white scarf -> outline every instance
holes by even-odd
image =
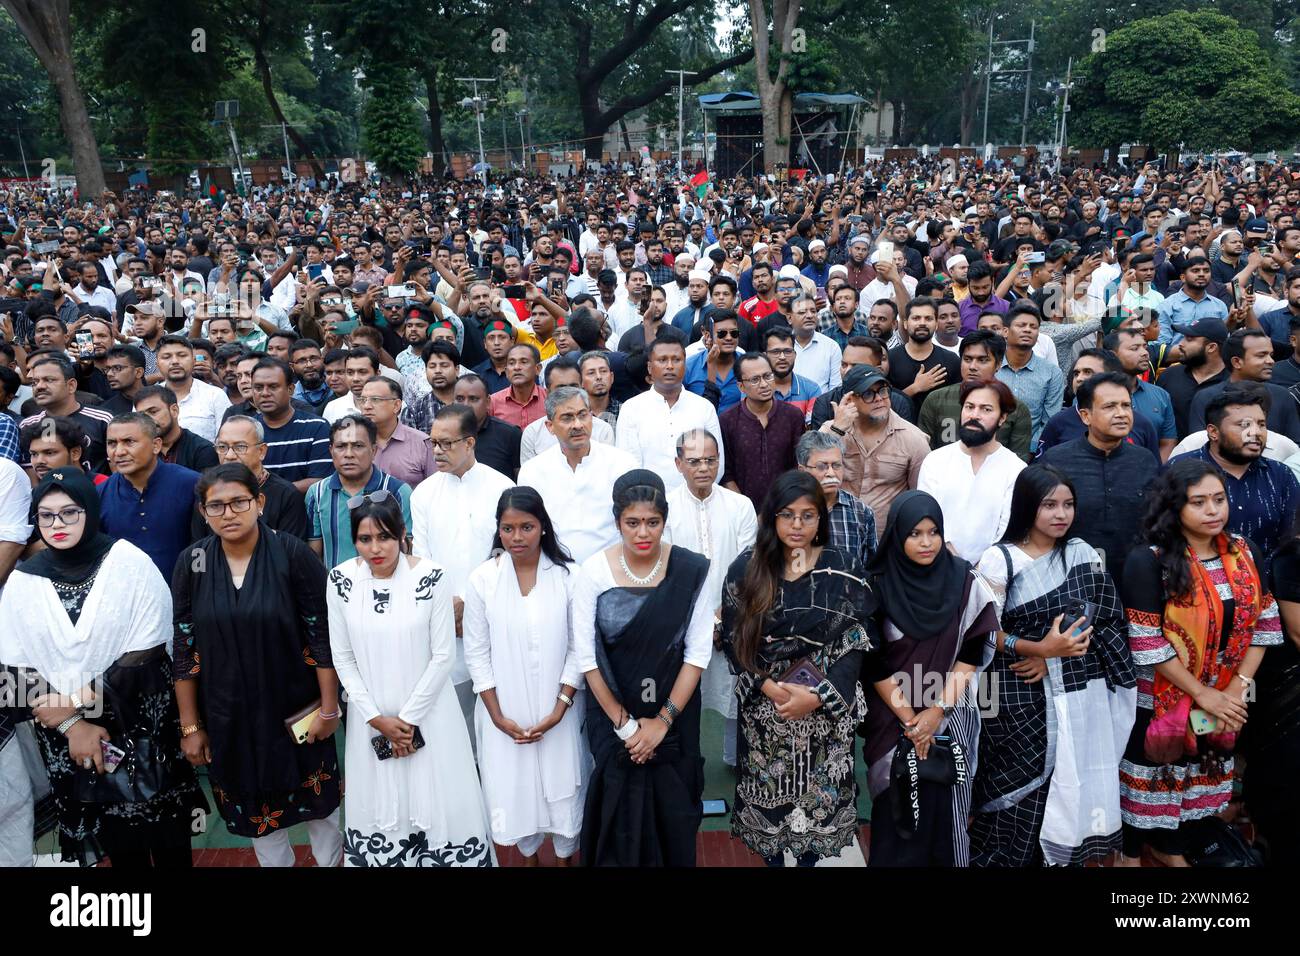
[[[33,669],[46,679],[53,689],[63,694],[77,692],[105,673],[122,655],[167,644],[172,636],[172,598],[168,586],[152,561],[135,545],[123,540],[113,544],[100,567],[74,627],[49,579],[14,570],[0,595],[0,619],[7,623],[0,633],[0,660],[9,666]]]

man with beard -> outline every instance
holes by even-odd
[[[830,294],[829,315],[818,320],[818,330],[837,344],[842,350],[848,339],[856,336],[869,334],[869,323],[864,323],[858,319],[858,294],[848,284],[837,286]]]
[[[845,470],[843,441],[833,434],[821,431],[810,431],[802,435],[796,448],[796,458],[799,469],[812,475],[821,486],[830,520],[830,544],[862,571],[874,555],[877,547],[877,526],[871,509],[841,487]]]
[[[1025,466],[1025,461],[1000,443],[996,436],[1018,404],[1009,387],[998,380],[975,379],[961,383],[959,396],[960,408],[957,441],[930,452],[922,463],[917,482],[918,490],[929,492],[939,503],[944,514],[945,541],[961,557],[973,563],[978,561],[992,544],[1001,539],[1009,521],[1012,493],[1017,475]]]
[[[1160,304],[1157,311],[1160,329],[1159,341],[1170,344],[1178,344],[1186,333],[1178,331],[1181,327],[1197,324],[1207,320],[1215,320],[1226,324],[1229,316],[1229,308],[1222,301],[1208,293],[1211,271],[1209,261],[1202,256],[1184,260],[1182,274],[1182,288],[1166,297]]]
[[[850,239],[848,249],[848,259],[845,264],[846,270],[846,280],[855,291],[860,293],[864,287],[876,278],[876,271],[874,267],[868,260],[871,243],[870,237],[862,232]]]
[[[198,380],[194,377],[195,348],[185,336],[173,334],[162,338],[158,353],[158,366],[164,377],[163,382],[177,395],[181,425],[209,441],[214,438],[224,414],[231,404],[223,389]]]
[[[937,347],[932,340],[937,327],[937,300],[931,297],[917,297],[908,302],[904,311],[903,331],[906,339],[903,344],[889,350],[889,380],[894,387],[902,390],[912,401],[914,406],[919,409],[929,394],[946,384],[957,380],[960,373],[960,363],[957,356],[946,349]]]
[[[885,344],[886,348],[892,348],[902,345],[903,341],[898,332],[898,307],[892,299],[879,299],[871,305],[867,318],[867,326],[870,336]]]
[[[695,257],[685,252],[680,252],[673,259],[671,280],[662,285],[667,303],[666,312],[666,320],[670,320],[677,312],[688,304],[688,295],[689,275],[695,264]]]
[[[1035,354],[1034,347],[1038,341],[1041,316],[1036,306],[1030,301],[1016,302],[1002,317],[1006,338],[1006,352],[997,373],[997,378],[1009,386],[1019,401],[1028,406],[1033,424],[1030,450],[1036,450],[1040,435],[1047,422],[1063,407],[1064,377],[1059,367]]]
[[[751,324],[756,325],[769,315],[778,311],[780,307],[775,294],[774,274],[771,265],[765,262],[758,262],[752,268],[752,278],[755,295],[742,303],[739,310],[740,317]]]
[[[829,265],[827,259],[827,248],[825,242],[820,239],[813,239],[808,246],[809,263],[802,269],[802,275],[812,280],[817,291],[817,297],[824,296],[827,283],[829,279]]]
[[[32,388],[33,401],[41,409],[39,413],[24,419],[19,424],[20,429],[40,422],[48,416],[70,418],[81,426],[86,437],[84,460],[92,470],[102,470],[106,460],[105,437],[108,423],[112,420],[111,414],[95,407],[84,406],[77,399],[75,370],[72,362],[64,355],[52,352],[37,354],[29,361],[28,380]]]
[[[970,264],[967,273],[967,283],[968,295],[959,301],[959,307],[961,318],[961,331],[963,335],[975,330],[979,325],[980,315],[989,312],[1004,314],[1008,311],[1010,303],[994,293],[994,284],[992,270],[988,263],[982,260],[977,260]]]
[[[786,327],[778,326],[768,330],[764,335],[764,352],[775,376],[774,387],[776,398],[797,407],[807,420],[811,415],[813,407],[820,392],[816,384],[807,378],[793,373],[796,355],[794,332]]]
[[[616,427],[619,412],[622,402],[612,397],[612,391],[614,376],[609,354],[601,349],[582,353],[579,362],[581,374],[581,387],[588,393],[589,405],[593,416],[601,419],[612,427]]]
[[[976,330],[961,341],[960,355],[961,381],[938,389],[927,397],[919,412],[918,426],[929,436],[932,448],[937,450],[958,440],[961,424],[962,402],[961,394],[964,386],[972,382],[987,382],[994,379],[1005,353],[1005,340],[997,333],[986,330]],[[1023,403],[1017,402],[995,435],[999,442],[1025,461],[1029,461],[1032,423],[1029,411]]]
[[[1287,272],[1285,286],[1286,302],[1278,308],[1258,317],[1258,327],[1269,335],[1275,347],[1275,357],[1287,361],[1287,353],[1296,351],[1295,326],[1300,320],[1300,268],[1292,268]],[[1292,373],[1295,381],[1287,382],[1288,386],[1300,380],[1300,368]]]
[[[1267,424],[1270,396],[1259,383],[1237,382],[1225,386],[1208,404],[1205,410],[1208,443],[1196,451],[1173,457],[1171,463],[1187,458],[1198,457],[1216,466],[1223,475],[1228,498],[1230,518],[1226,530],[1247,537],[1255,547],[1261,578],[1267,579],[1271,558],[1281,543],[1290,536],[1300,498],[1300,482],[1288,466],[1263,455],[1268,428]]]
[[[687,291],[687,303],[673,316],[671,325],[689,337],[695,326],[714,310],[710,301],[709,286],[711,275],[707,269],[695,268],[688,274]]]
[[[760,506],[773,482],[779,475],[795,466],[795,447],[805,428],[805,415],[798,409],[775,399],[774,376],[770,362],[762,352],[743,355],[737,361],[737,376],[745,398],[719,416],[727,464],[721,479],[723,485],[749,498],[756,508]]]
[[[1072,477],[1076,494],[1075,521],[1070,534],[1083,539],[1101,554],[1107,569],[1117,582],[1122,579],[1123,566],[1134,544],[1146,512],[1146,490],[1161,468],[1156,456],[1146,449],[1127,441],[1134,422],[1128,376],[1122,372],[1102,372],[1083,381],[1075,392],[1078,411],[1088,431],[1084,437],[1049,448],[1040,459]]]
[[[143,388],[134,396],[134,409],[147,415],[155,421],[162,444],[161,455],[165,462],[178,465],[196,472],[201,472],[218,464],[218,457],[211,443],[190,431],[181,427],[179,421],[179,411],[175,395],[167,386],[156,385]]]
[[[523,462],[519,470],[519,483],[536,489],[541,493],[559,539],[578,563],[616,543],[619,537],[612,511],[607,508],[574,507],[575,502],[601,502],[610,499],[615,479],[637,467],[629,454],[602,440],[593,440],[594,418],[584,389],[572,384],[561,384],[562,378],[552,375],[548,383],[547,417],[529,428],[544,427],[550,439],[536,455]]]
[[[1196,394],[1189,409],[1188,428],[1195,431],[1205,426],[1205,411],[1209,404],[1224,389],[1235,383],[1257,383],[1268,393],[1267,422],[1268,430],[1300,444],[1300,415],[1296,400],[1288,390],[1272,383],[1275,365],[1272,344],[1267,334],[1260,329],[1238,329],[1229,335],[1222,348],[1221,354],[1230,373],[1226,383],[1203,389]]]
[[[1221,354],[1229,334],[1226,324],[1220,319],[1207,318],[1188,325],[1178,326],[1183,356],[1181,363],[1168,367],[1156,381],[1169,395],[1174,409],[1175,421],[1179,438],[1186,437],[1193,429],[1189,428],[1190,407],[1198,391],[1226,382],[1230,373]]]
[[[958,304],[968,297],[969,293],[968,279],[969,261],[965,254],[958,253],[948,256],[944,263],[944,267],[948,276],[952,281],[951,296]]]
[[[135,397],[144,386],[145,372],[145,356],[137,347],[129,345],[115,345],[107,350],[103,370],[114,395],[98,407],[114,416],[134,410]]]
[[[293,393],[293,398],[310,407],[317,416],[321,415],[324,408],[335,396],[324,375],[324,362],[320,346],[313,339],[297,339],[290,348],[290,364],[298,380]]]

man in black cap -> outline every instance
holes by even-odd
[[[1158,384],[1168,392],[1173,405],[1179,439],[1185,437],[1192,430],[1189,426],[1189,413],[1192,402],[1199,390],[1217,385],[1227,380],[1229,373],[1222,356],[1221,350],[1229,335],[1226,324],[1221,319],[1205,318],[1187,325],[1175,325],[1171,329],[1182,337],[1183,361],[1168,368],[1158,379]]]
[[[1267,429],[1300,443],[1300,407],[1287,388],[1272,383],[1275,365],[1271,340],[1266,332],[1258,329],[1238,329],[1229,335],[1221,349],[1221,355],[1229,373],[1226,382],[1199,390],[1189,408],[1188,427],[1192,432],[1206,427],[1206,410],[1211,402],[1230,385],[1240,383],[1255,383],[1269,394],[1267,409]]]

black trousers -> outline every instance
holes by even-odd
[[[129,870],[190,868],[192,864],[191,833],[190,821],[184,817],[141,826],[127,826],[112,816],[104,816],[101,823],[100,842],[114,869]]]

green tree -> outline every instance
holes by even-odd
[[[370,94],[363,113],[363,142],[368,156],[382,173],[395,176],[408,175],[416,172],[423,149],[415,115],[411,75],[408,69],[381,62],[370,65],[365,79]]]
[[[1292,144],[1300,121],[1300,97],[1291,91],[1284,73],[1261,48],[1257,32],[1215,12],[1178,12],[1134,22],[1107,35],[1105,51],[1089,55],[1080,63],[1072,95],[1071,138],[1085,146],[1116,146],[1124,142],[1146,143],[1164,151],[1181,146],[1198,151],[1232,147],[1253,152]]]

